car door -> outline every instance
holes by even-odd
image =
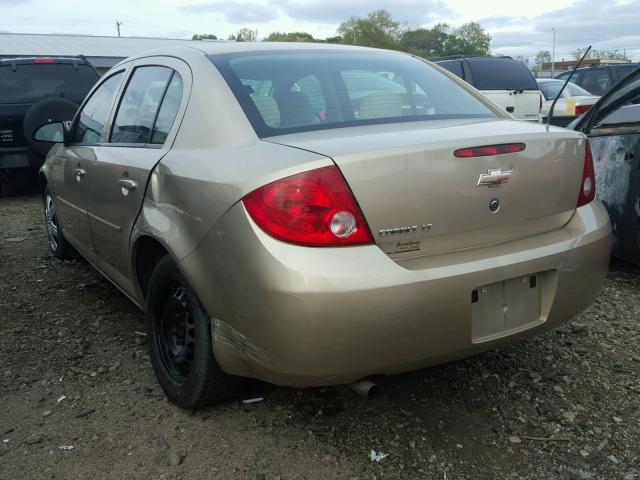
[[[129,242],[132,229],[141,209],[148,180],[152,169],[169,150],[179,122],[175,120],[184,109],[191,81],[190,72],[186,64],[179,60],[168,58],[144,58],[132,64],[126,84],[122,90],[112,122],[107,143],[95,147],[95,156],[87,166],[88,208],[94,244],[99,261],[98,266],[126,292],[133,286],[129,250]]]
[[[586,121],[582,129],[589,137],[592,151],[596,176],[596,189],[598,197],[603,201],[610,215],[614,234],[613,255],[640,264],[640,71],[632,74],[611,90],[608,95],[594,107],[594,111]]]
[[[95,159],[95,146],[106,140],[108,120],[124,76],[124,69],[105,78],[93,91],[82,107],[72,126],[69,145],[60,146],[51,162],[51,175],[58,216],[66,238],[85,256],[89,256],[94,251],[87,208],[86,177],[87,165]]]

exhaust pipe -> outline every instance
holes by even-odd
[[[380,387],[372,381],[366,379],[362,379],[352,383],[348,386],[360,397],[367,400],[371,400],[379,395],[380,391]]]

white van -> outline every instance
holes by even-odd
[[[459,58],[436,61],[438,65],[448,70],[469,83],[479,90],[494,102],[516,117],[521,120],[538,121],[542,104],[542,96],[536,81],[529,70],[522,62],[514,60],[510,57],[490,57],[483,57]]]

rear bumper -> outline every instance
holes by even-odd
[[[252,377],[283,385],[314,386],[345,383],[373,374],[391,374],[425,367],[459,358],[492,348],[506,338],[517,339],[555,326],[571,318],[589,305],[600,291],[607,271],[611,246],[611,230],[607,212],[598,200],[578,209],[568,224],[560,230],[503,244],[454,253],[394,261],[375,246],[321,249],[288,245],[268,237],[253,224],[240,203],[230,210],[198,248],[179,263],[212,318],[214,353],[222,368],[230,374]],[[471,291],[481,286],[547,271],[539,322],[506,337],[479,342],[473,340]]]
[[[17,148],[0,148],[0,169],[38,168],[43,164],[44,158],[31,151],[28,147],[21,147]]]

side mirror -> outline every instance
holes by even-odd
[[[41,126],[35,130],[33,136],[34,140],[40,141],[60,143],[65,142],[67,136],[65,127],[63,122],[52,122]]]

